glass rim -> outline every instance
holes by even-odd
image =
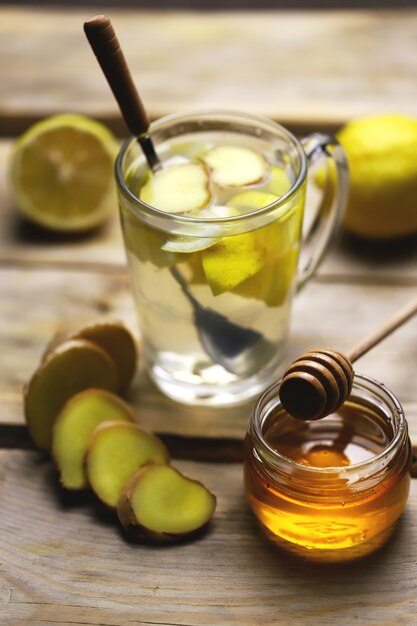
[[[127,186],[123,170],[123,160],[128,150],[138,139],[133,136],[128,137],[122,144],[115,161],[115,177],[118,188],[129,202],[128,209],[132,214],[141,219],[144,212],[149,215],[171,223],[200,226],[206,224],[234,224],[244,221],[250,221],[285,206],[301,187],[307,175],[307,158],[300,142],[294,134],[286,128],[278,123],[265,117],[240,111],[224,109],[203,109],[203,110],[172,114],[162,117],[150,124],[150,134],[166,126],[170,126],[181,121],[203,118],[218,117],[229,118],[231,122],[239,118],[250,122],[263,124],[268,126],[284,135],[294,148],[300,160],[300,169],[297,176],[289,189],[285,194],[266,206],[243,214],[226,217],[207,217],[190,216],[174,213],[167,213],[140,200]]]
[[[286,466],[293,469],[301,470],[305,473],[320,475],[339,476],[357,472],[361,470],[365,470],[371,466],[382,461],[387,461],[408,432],[404,411],[398,399],[392,391],[382,383],[372,377],[355,372],[352,391],[356,388],[365,388],[363,383],[369,383],[378,389],[387,401],[392,403],[394,410],[394,435],[386,447],[377,454],[368,459],[346,466],[331,466],[323,468],[305,465],[283,455],[271,447],[264,438],[261,427],[261,418],[263,411],[262,404],[271,396],[268,402],[273,402],[273,397],[277,398],[276,406],[281,404],[278,394],[281,379],[265,390],[258,399],[249,420],[249,432],[254,436],[255,442],[254,446],[257,450],[259,445],[268,453],[267,461],[272,464],[274,468],[279,469]]]

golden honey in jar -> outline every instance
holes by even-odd
[[[356,375],[350,397],[337,412],[320,420],[308,422],[294,419],[285,412],[279,400],[279,383],[266,391],[260,398],[251,417],[245,447],[245,484],[249,504],[269,536],[277,545],[301,556],[320,561],[345,561],[364,556],[379,548],[389,537],[407,501],[410,481],[411,451],[406,422],[402,408],[395,396],[386,387],[366,376]]]

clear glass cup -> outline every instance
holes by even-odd
[[[342,562],[365,556],[382,546],[391,534],[408,498],[412,457],[407,425],[403,410],[396,396],[382,384],[366,376],[355,374],[351,395],[339,411],[321,420],[306,422],[292,418],[284,411],[279,398],[279,382],[268,389],[259,399],[250,419],[245,445],[245,484],[248,501],[266,534],[278,547],[304,558],[324,562]]]
[[[348,181],[347,162],[342,148],[332,136],[315,134],[298,141],[288,130],[270,120],[242,113],[207,111],[163,118],[152,124],[150,132],[158,153],[163,159],[174,142],[183,141],[184,145],[215,137],[218,144],[235,144],[248,146],[267,154],[284,169],[291,183],[289,190],[269,205],[243,214],[221,217],[167,213],[140,201],[134,174],[139,171],[146,177],[146,163],[136,138],[127,139],[120,152],[115,166],[122,226],[142,339],[142,352],[148,372],[158,387],[168,396],[183,403],[219,406],[235,404],[257,396],[276,376],[282,361],[288,332],[292,296],[314,273],[341,219],[347,195]],[[322,184],[321,203],[303,220],[308,168],[319,166],[328,174]],[[184,252],[172,251],[178,241],[186,247]]]

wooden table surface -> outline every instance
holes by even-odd
[[[68,239],[45,235],[18,219],[6,188],[7,161],[14,135],[29,122],[51,112],[69,110],[95,115],[121,131],[115,108],[80,32],[85,12],[0,8],[0,135],[0,364],[0,490],[1,497],[0,578],[0,625],[78,624],[118,626],[145,624],[196,626],[200,625],[260,624],[401,626],[416,624],[417,486],[413,480],[409,505],[390,544],[369,559],[348,566],[327,568],[295,561],[272,550],[258,529],[243,496],[240,450],[251,406],[225,410],[184,409],[161,396],[140,372],[129,395],[144,426],[164,434],[180,467],[205,482],[218,496],[218,509],[207,536],[193,543],[162,549],[127,543],[111,520],[101,516],[89,494],[72,498],[60,491],[51,463],[31,448],[23,421],[21,392],[51,335],[60,328],[76,328],[86,322],[108,316],[122,318],[135,332],[136,324],[117,218],[93,236]],[[157,14],[115,11],[114,19],[145,95],[155,115],[210,105],[232,106],[270,115],[296,129],[332,128],[357,114],[393,109],[417,115],[416,42],[417,10],[394,13],[249,14]],[[343,351],[416,294],[417,281],[417,240],[379,246],[356,242],[341,234],[314,280],[295,301],[288,360],[311,346],[332,345]],[[413,441],[417,444],[417,323],[414,319],[359,361],[357,369],[384,382],[398,395],[405,409]],[[174,91],[171,75],[179,77]]]

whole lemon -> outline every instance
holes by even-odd
[[[351,183],[347,208],[344,220],[345,228],[360,236],[382,239],[406,235],[417,232],[417,119],[401,115],[387,114],[352,120],[337,135],[347,154],[350,167]]]

